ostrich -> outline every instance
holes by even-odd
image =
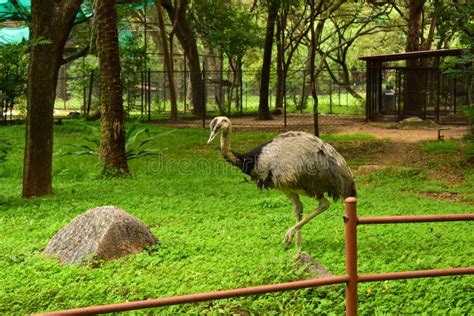
[[[296,247],[301,249],[301,228],[311,220],[329,207],[329,201],[325,198],[324,193],[336,200],[356,195],[356,189],[351,170],[344,159],[331,145],[308,133],[292,131],[281,134],[270,141],[261,145],[246,153],[238,153],[233,151],[230,146],[231,122],[227,117],[221,116],[213,119],[210,124],[211,133],[207,143],[210,144],[219,132],[221,133],[220,148],[222,154],[226,161],[239,168],[246,174],[250,175],[260,189],[267,189],[274,188],[283,192],[292,201],[297,223],[288,229],[284,238],[284,243],[289,247],[294,236]],[[319,203],[317,208],[307,216],[303,217],[303,206],[299,198],[300,194],[315,198]]]

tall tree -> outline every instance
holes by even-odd
[[[331,28],[330,32],[338,37],[336,41],[332,36],[331,44],[326,47],[318,49],[320,56],[327,56],[324,59],[325,67],[334,82],[360,101],[364,100],[353,88],[350,82],[351,78],[351,74],[348,63],[348,53],[359,38],[379,32],[384,31],[390,31],[392,28],[388,23],[387,17],[389,13],[389,7],[368,7],[366,3],[346,3],[338,10],[332,12],[330,17],[331,25],[335,30]],[[335,73],[331,66],[338,66],[339,73]],[[330,60],[335,64],[329,64]],[[381,23],[382,19],[385,23]],[[370,8],[370,11],[366,10]]]
[[[299,0],[286,0],[283,4],[276,23],[277,28],[276,37],[277,59],[276,63],[277,73],[277,81],[275,105],[276,112],[281,111],[286,93],[286,84],[288,72],[293,58],[302,41],[310,29],[306,12],[308,7],[306,2],[303,3]]]
[[[66,0],[62,1],[50,0],[31,0],[31,16],[30,37],[31,41],[27,95],[27,110],[23,182],[23,196],[27,197],[48,195],[52,193],[52,163],[53,141],[53,113],[57,79],[60,66],[65,62],[63,55],[64,47],[74,23],[75,17],[83,0]]]
[[[259,119],[266,120],[271,119],[271,114],[269,108],[269,93],[270,77],[271,65],[273,42],[275,23],[277,19],[280,2],[279,0],[268,0],[268,11],[265,35],[264,44],[264,48],[262,66],[261,70],[260,87],[259,106],[258,113]]]
[[[101,90],[100,101],[100,108],[101,116],[100,123],[102,136],[100,146],[100,157],[104,166],[104,173],[112,176],[129,173],[126,155],[125,146],[124,115],[122,93],[121,71],[118,40],[117,19],[115,4],[115,0],[100,0],[95,3],[96,14],[95,17],[95,22],[97,34],[97,48],[99,60],[100,74],[100,86]]]
[[[344,0],[339,0],[330,2],[322,0],[318,1],[312,0],[307,0],[310,10],[309,26],[310,34],[306,44],[308,47],[307,57],[303,74],[303,82],[300,103],[300,109],[304,108],[306,104],[307,90],[311,91],[314,100],[317,100],[315,85],[317,76],[322,70],[325,64],[324,62],[329,52],[324,52],[320,57],[316,66],[316,55],[312,52],[320,52],[323,44],[332,40],[332,33],[327,36],[323,36],[323,32],[330,15],[341,7]],[[306,78],[309,74],[309,79],[308,86],[306,86]],[[314,130],[318,130],[316,126]],[[317,119],[314,123],[317,124]]]
[[[407,71],[406,76],[406,86],[404,108],[406,114],[413,115],[421,113],[423,99],[420,93],[421,87],[419,79],[421,79],[416,68],[420,67],[420,62],[416,59],[408,59],[406,62]],[[421,26],[421,18],[425,1],[415,0],[408,0],[408,18],[407,20],[408,24],[407,37],[406,52],[418,51],[421,50],[420,39],[420,34],[422,33]]]
[[[242,69],[243,57],[250,48],[258,46],[260,42],[260,38],[258,34],[260,30],[258,26],[250,16],[248,10],[232,6],[228,2],[207,0],[202,0],[193,5],[192,26],[200,36],[206,48],[206,54],[214,52],[212,48],[217,48],[227,56],[229,66],[232,71],[232,77],[229,82],[228,97],[229,101],[228,104],[229,110],[233,95],[234,88],[241,85],[240,79],[242,74]],[[219,67],[214,67],[214,75],[212,71],[209,77],[212,81],[217,82],[222,86],[222,76],[223,66],[221,61]],[[208,61],[215,65],[215,56],[209,56]],[[235,105],[239,105],[239,98],[236,92],[237,101]]]
[[[183,0],[176,4],[176,1],[166,0],[161,0],[161,4],[166,11],[170,19],[173,23],[174,30],[179,41],[185,53],[190,72],[190,77],[192,93],[192,101],[194,114],[201,115],[205,112],[205,87],[201,71],[199,55],[195,34],[190,27],[187,18],[188,1]]]
[[[164,59],[165,63],[165,71],[167,75],[169,87],[171,107],[171,120],[175,122],[178,118],[178,113],[177,102],[176,91],[173,72],[173,58],[170,52],[164,20],[162,12],[162,6],[161,4],[162,0],[155,0],[155,5],[157,9],[158,23],[160,30],[163,52]]]
[[[393,0],[388,0],[384,1],[370,1],[375,5],[387,5],[393,8],[400,16],[404,21],[403,30],[406,35],[406,42],[405,51],[410,52],[424,50],[430,50],[436,35],[436,27],[442,1],[410,0],[399,1]],[[428,66],[426,59],[408,59],[406,62],[406,74],[404,92],[404,114],[409,115],[420,115],[425,102],[424,95],[420,93],[424,88],[425,81],[420,76],[419,68]]]
[[[311,92],[313,99],[313,109],[314,131],[315,135],[319,137],[319,127],[318,104],[318,100],[316,88],[315,68],[314,63],[315,65],[316,50],[317,48],[316,43],[317,39],[317,35],[314,28],[314,22],[316,15],[315,0],[309,0],[310,12],[310,46],[309,50],[310,70],[310,80]]]

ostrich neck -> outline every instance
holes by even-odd
[[[231,132],[230,129],[229,129],[222,131],[220,142],[221,152],[225,159],[229,162],[233,164],[238,164],[239,162],[238,158],[235,155],[232,151],[230,145],[230,136]]]

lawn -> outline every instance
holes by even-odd
[[[284,248],[282,241],[287,228],[293,224],[294,217],[290,202],[278,191],[260,191],[237,170],[227,164],[220,155],[217,142],[207,147],[208,129],[173,129],[148,124],[152,134],[158,136],[148,146],[161,150],[161,155],[130,161],[133,177],[113,180],[99,178],[100,167],[95,156],[62,156],[75,144],[83,142],[85,128],[76,121],[67,121],[55,128],[55,148],[53,172],[54,196],[29,199],[20,199],[24,134],[24,126],[0,127],[0,141],[10,140],[12,144],[5,163],[0,165],[0,314],[19,314],[137,300],[298,280],[308,277],[302,269],[295,269],[293,257],[297,250]],[[427,143],[418,149],[423,159],[403,167],[397,166],[356,175],[359,198],[358,210],[360,216],[413,214],[474,213],[474,171],[462,154],[464,142],[440,148]],[[365,226],[359,228],[359,272],[367,273],[474,266],[474,236],[471,222],[448,223]],[[91,208],[103,205],[116,205],[146,223],[161,242],[160,246],[140,254],[100,263],[96,266],[63,266],[41,254],[51,237],[73,218]],[[425,279],[368,283],[361,284],[359,290],[359,311],[363,314],[423,313],[430,314],[473,314],[473,276],[456,276]],[[168,314],[182,313],[321,314],[344,314],[344,289],[342,285],[163,308],[152,311]],[[338,202],[303,228],[303,249],[334,274],[344,274],[344,243],[343,204]],[[322,135],[345,155],[352,168],[370,162],[370,156],[390,147],[390,142],[363,135],[347,136]],[[237,132],[233,138],[233,148],[245,150],[272,137],[273,133]],[[432,175],[437,168],[446,172],[462,172],[462,180],[450,181]],[[433,193],[449,192],[461,198],[455,200],[433,198]],[[314,207],[314,202],[306,197],[303,201],[307,210]]]
[[[318,112],[326,114],[364,115],[364,107],[360,105],[361,102],[347,93],[335,93],[331,95],[327,94],[318,96]],[[70,112],[74,111],[81,112],[83,101],[82,95],[76,95],[65,102],[61,99],[57,98],[55,104],[55,115],[60,116],[65,116]],[[171,109],[171,103],[167,101],[153,99],[151,116],[154,118],[169,118]],[[245,94],[243,98],[243,108],[242,114],[247,115],[254,115],[258,112],[259,100],[258,95]],[[313,103],[312,98],[308,98],[307,106],[301,111],[297,102],[291,98],[287,98],[287,109],[288,113],[313,113]],[[141,104],[138,99],[133,103],[124,105],[130,115],[135,115],[140,114]],[[188,118],[191,111],[189,109],[189,101],[187,101],[186,112],[184,108],[184,102],[180,99],[177,103],[180,114],[180,118]],[[206,108],[209,113],[219,113],[219,108],[213,100],[213,97],[209,96],[206,102]],[[237,109],[234,101],[231,108],[231,115],[241,115],[240,107]],[[270,110],[275,110],[275,97],[269,99]],[[228,106],[223,106],[224,110],[228,110]],[[92,108],[96,107],[93,103]],[[362,94],[363,98],[366,95]]]

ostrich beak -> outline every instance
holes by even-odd
[[[211,134],[207,142],[208,145],[213,141],[217,134],[217,132],[213,130],[212,132],[211,130]]]

